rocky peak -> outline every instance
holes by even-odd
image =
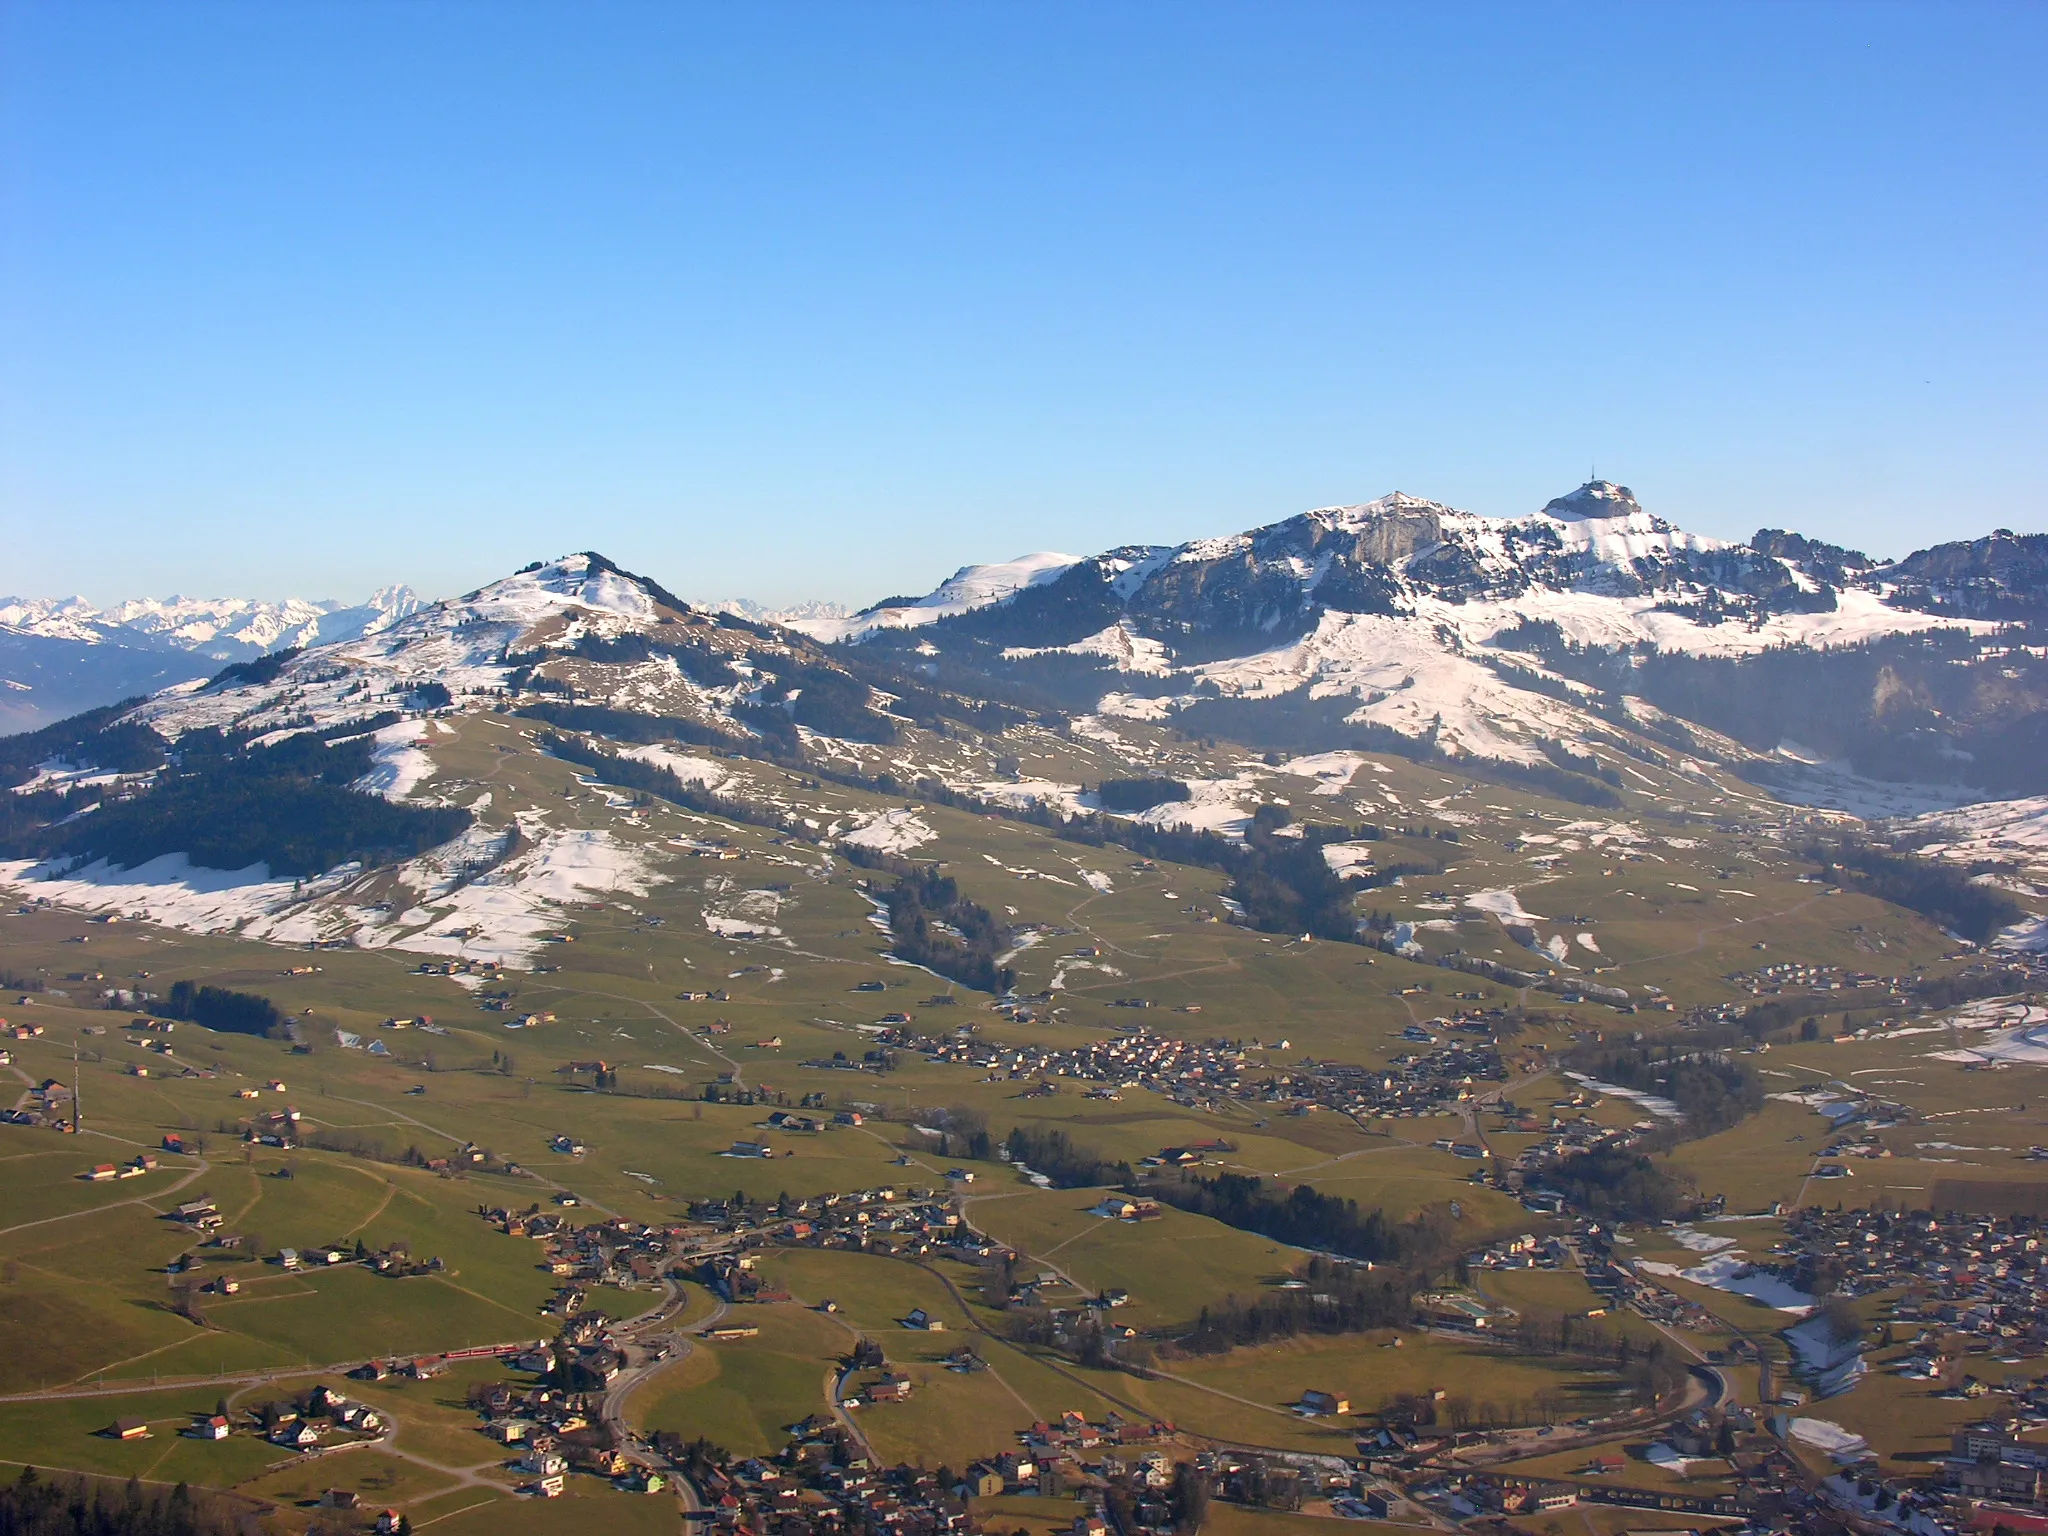
[[[1574,491],[1551,501],[1542,509],[1546,515],[1568,521],[1605,520],[1631,517],[1641,513],[1642,507],[1628,488],[1603,480],[1591,480]]]

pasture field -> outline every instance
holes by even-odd
[[[1729,1463],[1716,1458],[1688,1462],[1685,1472],[1649,1461],[1646,1454],[1656,1442],[1653,1436],[1641,1436],[1601,1447],[1601,1454],[1622,1456],[1625,1464],[1619,1472],[1606,1474],[1606,1480],[1619,1487],[1708,1496],[1734,1492],[1735,1482]],[[1530,1478],[1570,1478],[1584,1470],[1591,1456],[1588,1450],[1578,1449],[1500,1463],[1500,1470],[1511,1475]]]
[[[1612,1377],[1591,1374],[1571,1361],[1521,1356],[1505,1347],[1406,1331],[1378,1330],[1362,1334],[1308,1336],[1215,1356],[1179,1359],[1161,1367],[1186,1380],[1275,1409],[1287,1409],[1307,1390],[1326,1391],[1352,1401],[1351,1422],[1377,1412],[1402,1395],[1428,1396],[1438,1390],[1479,1410],[1489,1403],[1500,1412],[1480,1416],[1491,1420],[1512,1412],[1524,1422],[1538,1422],[1534,1408],[1540,1393],[1558,1392],[1570,1417],[1607,1407],[1613,1392]]]
[[[675,1502],[670,1496],[622,1493],[592,1478],[572,1478],[565,1496],[557,1499],[478,1499],[478,1489],[463,1489],[421,1507],[426,1520],[436,1521],[435,1529],[456,1536],[579,1536],[594,1529],[623,1536],[672,1536],[678,1526]]]
[[[1203,1529],[1219,1536],[1322,1536],[1328,1529],[1327,1516],[1257,1509],[1217,1501],[1212,1503]],[[1416,1528],[1369,1521],[1345,1521],[1342,1528],[1366,1536],[1394,1536],[1398,1532],[1412,1533]]]
[[[1935,1395],[1941,1384],[1902,1379],[1884,1368],[1906,1357],[1907,1349],[1872,1352],[1869,1371],[1850,1393],[1810,1403],[1796,1411],[1799,1415],[1830,1420],[1862,1436],[1882,1455],[1888,1471],[1909,1474],[1948,1454],[1952,1433],[1985,1417],[1982,1402],[1946,1400]],[[1996,1381],[2005,1374],[1999,1367],[1980,1361],[1979,1374]]]
[[[745,1308],[739,1320],[760,1329],[759,1337],[696,1344],[687,1356],[665,1368],[632,1397],[629,1406],[634,1424],[647,1432],[666,1430],[693,1439],[704,1436],[735,1455],[767,1455],[783,1446],[788,1425],[828,1410],[826,1383],[853,1342],[853,1333],[827,1316],[792,1305],[764,1305]]]
[[[1232,1294],[1246,1297],[1285,1277],[1304,1257],[1296,1250],[1202,1217],[1167,1208],[1156,1221],[1128,1222],[1089,1215],[1087,1209],[1105,1192],[1084,1190],[1026,1191],[974,1200],[969,1208],[981,1229],[1027,1256],[1025,1279],[1040,1269],[1069,1276],[1089,1295],[1120,1287],[1130,1293],[1129,1305],[1115,1310],[1133,1326],[1149,1327],[1192,1322],[1204,1304]]]
[[[764,1278],[780,1281],[799,1305],[817,1306],[828,1300],[836,1303],[837,1313],[829,1314],[846,1327],[888,1342],[909,1333],[900,1320],[919,1307],[945,1321],[952,1332],[928,1336],[953,1348],[963,1341],[959,1330],[969,1325],[967,1316],[939,1278],[912,1263],[844,1250],[786,1249],[767,1254],[759,1265]]]
[[[352,1263],[287,1272],[274,1263],[200,1248],[189,1233],[160,1219],[149,1204],[125,1204],[0,1232],[0,1285],[10,1303],[0,1315],[0,1337],[11,1341],[0,1378],[17,1389],[95,1376],[208,1374],[257,1367],[296,1366],[538,1338],[546,1331],[538,1310],[553,1288],[532,1244],[491,1231],[466,1207],[471,1191],[421,1172],[300,1149],[207,1168],[190,1189],[216,1200],[225,1218],[266,1253],[334,1241],[353,1251],[352,1234],[374,1247],[404,1240],[418,1256],[442,1258],[442,1273],[388,1280]],[[201,1297],[198,1320],[175,1313],[164,1266],[187,1251],[206,1257],[190,1278],[203,1284],[224,1275],[242,1283],[239,1295]],[[611,1308],[629,1315],[646,1304],[626,1301]]]
[[[244,1432],[223,1441],[201,1441],[184,1435],[196,1415],[213,1413],[222,1389],[205,1386],[21,1402],[0,1402],[0,1439],[16,1464],[169,1482],[185,1481],[223,1488],[232,1486],[295,1454]],[[146,1420],[150,1429],[146,1438],[121,1440],[104,1432],[116,1419]]]
[[[1710,1531],[1734,1528],[1740,1521],[1711,1515],[1611,1506],[1582,1502],[1569,1511],[1569,1525],[1552,1514],[1517,1517],[1507,1522],[1510,1528],[1524,1536],[1551,1536],[1547,1528],[1555,1522],[1567,1531],[1582,1530],[1589,1536],[1622,1536],[1629,1531]]]
[[[1082,1503],[1072,1498],[997,1496],[973,1499],[970,1508],[985,1521],[985,1528],[996,1536],[1015,1536],[1019,1531],[1028,1536],[1068,1536],[1076,1516],[1084,1512]]]
[[[293,1507],[314,1508],[329,1489],[341,1489],[356,1493],[363,1506],[373,1510],[387,1506],[417,1507],[423,1502],[457,1486],[447,1474],[375,1448],[367,1447],[336,1455],[300,1459],[238,1485],[236,1492]]]

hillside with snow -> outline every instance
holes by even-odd
[[[1673,529],[1616,486],[1592,485],[1522,520],[1486,519],[1404,495],[1315,512],[1242,535],[1079,558],[1047,554],[958,572],[927,597],[781,625],[697,607],[592,552],[536,563],[454,599],[372,605],[340,634],[172,683],[122,712],[0,744],[15,801],[0,882],[64,905],[278,942],[384,947],[509,964],[533,964],[570,907],[674,879],[677,858],[713,855],[721,815],[870,858],[919,857],[941,834],[919,795],[1249,846],[1261,807],[1312,804],[1340,827],[1308,860],[1345,887],[1372,880],[1381,854],[1365,823],[1467,826],[1506,807],[1469,801],[1480,781],[1567,807],[1559,828],[1623,828],[1632,815],[1784,815],[1788,804],[1876,816],[1983,801],[1995,758],[1971,752],[1967,710],[1995,675],[2002,728],[2021,731],[2040,655],[2010,623],[1912,598],[1862,558],[1780,534],[1733,546]],[[1973,861],[2035,844],[2040,799],[1980,808],[1903,829],[1937,855]],[[162,604],[121,619],[151,634],[300,637],[254,615]],[[1829,737],[1831,703],[1846,699],[1888,747],[1925,745],[1926,784]],[[1111,811],[1105,780],[1176,774],[1175,794]],[[1601,953],[1595,934],[1540,935],[1546,963],[1567,969]],[[1517,830],[1511,841],[1539,871],[1575,843],[1560,833]],[[16,608],[25,624],[89,630],[106,616]],[[697,831],[653,838],[646,807],[665,802]],[[738,933],[780,928],[731,901],[711,914]],[[1071,884],[1080,877],[1003,863],[1013,878]],[[568,785],[542,796],[508,786],[537,772]],[[1427,787],[1420,793],[1385,776],[1404,758]],[[1200,746],[1203,771],[1166,767],[1187,755],[1168,741]]]
[[[418,609],[421,600],[406,586],[381,587],[364,602],[182,598],[128,600],[102,609],[79,597],[60,599],[0,598],[0,731],[29,729],[90,708],[214,674],[224,664],[244,662],[278,650],[319,645],[379,633]]]

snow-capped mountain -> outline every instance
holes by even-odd
[[[1022,591],[1056,582],[1083,561],[1077,556],[1039,551],[1002,563],[963,567],[926,597],[892,597],[853,614],[793,616],[786,625],[819,640],[830,642],[859,639],[882,629],[911,629],[1009,600]]]
[[[1453,609],[1460,635],[1476,643],[1526,618],[1549,618],[1582,644],[1636,643],[1702,653],[1734,653],[1791,641],[1829,641],[1926,625],[1884,579],[1887,570],[1855,552],[1779,533],[1738,545],[1689,533],[1644,510],[1626,487],[1594,481],[1522,519],[1488,518],[1397,492],[1363,504],[1321,508],[1246,533],[1161,547],[1126,547],[1087,559],[1043,553],[1000,565],[965,568],[923,599],[892,599],[838,624],[799,624],[808,633],[829,641],[866,640],[887,629],[921,627],[1005,606],[1019,628],[1034,627],[1038,644],[1075,645],[1116,621],[1162,642],[1235,636],[1248,648],[1308,633],[1329,613],[1441,620]],[[1003,627],[990,615],[977,628]]]
[[[1999,623],[2048,617],[2048,538],[1999,535],[1920,552],[1894,564],[1776,529],[1741,544],[1693,534],[1646,510],[1627,487],[1595,480],[1521,518],[1490,518],[1399,492],[1362,504],[1321,508],[1242,533],[1166,546],[1128,546],[1085,558],[1049,554],[961,571],[923,599],[896,598],[839,622],[796,626],[826,642],[918,654],[929,668],[975,669],[1110,712],[1161,718],[1191,709],[1219,734],[1250,732],[1252,717],[1223,704],[1289,705],[1291,731],[1310,715],[1326,729],[1381,727],[1446,750],[1532,763],[1650,707],[1630,673],[1648,656],[1730,660],[1789,651],[1819,658],[1938,628],[1953,642],[1989,646]],[[1888,754],[1918,731],[1912,774],[1956,778],[1973,760],[1959,736],[1970,710],[1928,705],[1940,688],[1880,688],[1859,676],[1846,694],[1863,713],[1828,736],[1828,708],[1789,708],[1790,691],[1774,683],[1707,711],[1709,725],[1768,754],[1800,730],[1799,762],[1851,755],[1854,736],[1904,699],[1919,713],[1891,718],[1882,734]],[[1659,705],[1692,720],[1701,679],[1674,663],[1657,671]]]
[[[0,632],[22,636],[191,652],[215,661],[238,661],[285,647],[316,644],[382,629],[420,607],[420,599],[406,586],[383,587],[360,605],[333,601],[168,598],[128,600],[101,610],[80,597],[61,599],[0,598]]]
[[[79,597],[60,599],[0,598],[0,731],[27,729],[87,709],[212,674],[224,663],[243,662],[279,649],[317,645],[381,631],[419,608],[421,600],[406,586],[380,588],[364,602],[187,598],[135,599],[101,609]]]
[[[745,598],[728,598],[698,605],[711,612],[730,614],[753,622],[798,625],[806,622],[840,620],[849,617],[852,611],[844,604],[823,600],[808,600],[780,607]]]
[[[653,581],[621,572],[600,556],[579,554],[535,564],[458,598],[425,604],[372,630],[310,648],[274,669],[247,676],[223,675],[218,682],[194,681],[161,693],[139,707],[133,717],[173,738],[187,730],[234,721],[256,731],[300,717],[325,725],[378,714],[430,685],[454,695],[501,689],[516,672],[587,642],[644,632],[691,610]]]
[[[1593,481],[1521,518],[1488,518],[1407,494],[1315,510],[1238,534],[1079,556],[1046,552],[959,570],[926,596],[892,598],[851,615],[730,616],[696,606],[592,553],[537,564],[459,598],[419,606],[409,593],[384,593],[357,609],[164,602],[102,613],[81,604],[9,605],[5,643],[150,662],[156,673],[123,680],[123,692],[155,694],[132,715],[170,738],[201,724],[259,731],[338,725],[427,701],[525,694],[684,721],[719,745],[772,736],[786,757],[810,740],[892,743],[906,721],[943,733],[1031,714],[1139,718],[1260,748],[1319,751],[1407,741],[1414,749],[1586,775],[1588,744],[1673,770],[1715,759],[1782,794],[1897,809],[2048,792],[2048,648],[2020,633],[2048,614],[2048,539],[1999,533],[1885,562],[1785,531],[1763,530],[1744,544],[1695,535],[1646,510],[1625,486]],[[316,642],[294,657],[205,683],[214,665],[169,673],[166,648],[298,640],[310,627]],[[1930,796],[1865,795],[1869,779],[1940,787]],[[82,637],[133,632],[136,644]]]

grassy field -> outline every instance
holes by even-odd
[[[1313,1336],[1217,1356],[1181,1360],[1168,1366],[1175,1374],[1274,1409],[1297,1402],[1305,1390],[1322,1390],[1351,1399],[1355,1415],[1375,1412],[1396,1396],[1442,1391],[1477,1408],[1491,1403],[1499,1412],[1480,1415],[1490,1420],[1513,1414],[1525,1422],[1535,1422],[1531,1404],[1539,1392],[1554,1388],[1573,1401],[1590,1392],[1605,1398],[1610,1385],[1564,1363],[1518,1356],[1504,1346],[1463,1342],[1434,1335],[1386,1330],[1356,1335]]]
[[[992,1498],[975,1498],[971,1504],[972,1511],[983,1519],[986,1530],[996,1536],[1015,1536],[1019,1531],[1028,1536],[1068,1536],[1076,1516],[1084,1512],[1081,1501],[1066,1498],[997,1496]]]
[[[1217,1536],[1315,1536],[1328,1530],[1328,1517],[1249,1508],[1221,1502],[1213,1502],[1203,1529]],[[1345,1521],[1341,1529],[1360,1532],[1362,1536],[1392,1536],[1396,1532],[1411,1532],[1416,1528],[1369,1521]]]
[[[1091,1294],[1117,1286],[1130,1292],[1131,1301],[1119,1314],[1140,1328],[1191,1321],[1204,1304],[1232,1293],[1246,1297],[1286,1276],[1304,1257],[1297,1251],[1205,1218],[1167,1209],[1158,1220],[1128,1224],[1087,1214],[1102,1192],[1081,1190],[1045,1191],[1026,1188],[971,1200],[972,1219],[991,1236],[1027,1255],[1026,1274],[1045,1268],[1069,1275]]]
[[[7,1445],[12,1462],[118,1476],[229,1487],[291,1457],[292,1453],[244,1433],[216,1443],[184,1436],[195,1415],[212,1413],[220,1396],[219,1388],[203,1387],[20,1403],[0,1403],[0,1443]],[[140,1418],[150,1425],[149,1437],[123,1441],[103,1433],[116,1419]]]
[[[628,1404],[633,1423],[645,1431],[666,1430],[692,1438],[704,1436],[736,1455],[766,1455],[782,1447],[788,1425],[828,1409],[827,1382],[838,1361],[851,1347],[853,1334],[829,1317],[790,1304],[748,1307],[737,1320],[760,1329],[759,1337],[698,1345],[686,1357],[660,1371]]]

